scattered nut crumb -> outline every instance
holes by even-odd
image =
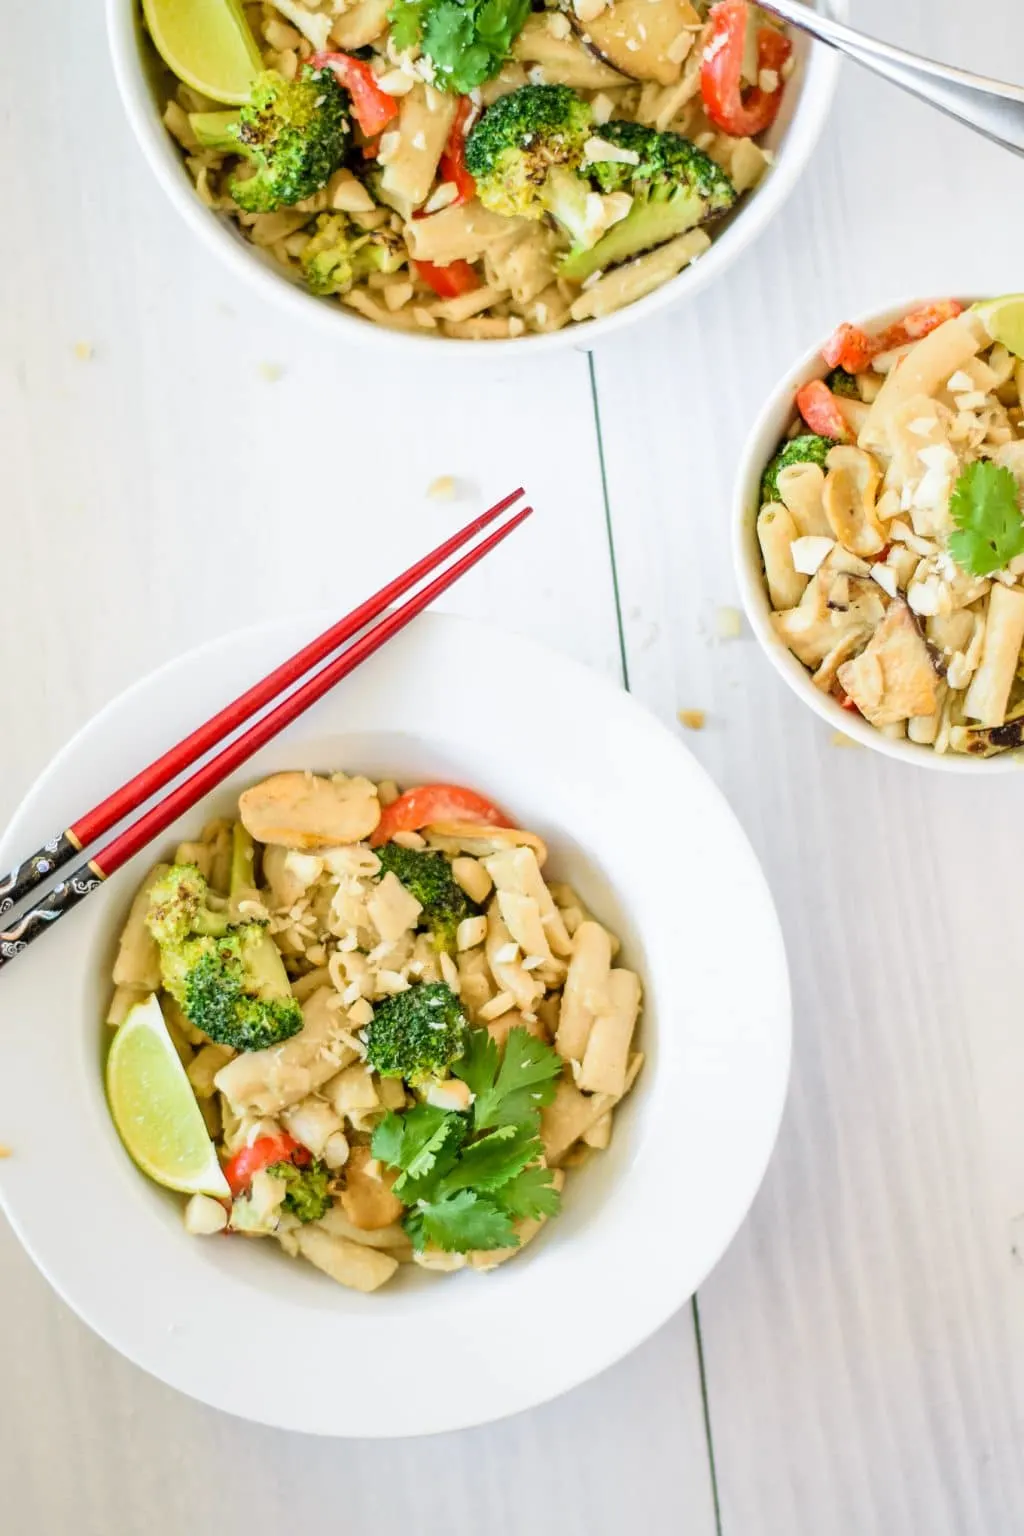
[[[95,354],[95,349],[93,344],[85,341],[79,341],[74,344],[73,352],[75,357],[81,361],[87,361],[92,360]]]
[[[284,371],[280,364],[269,362],[263,362],[259,364],[258,370],[261,377],[266,381],[270,383],[276,382],[282,378]]]
[[[5,1159],[13,1156],[12,1149],[0,1143],[0,1159]]]
[[[718,608],[716,615],[716,631],[718,639],[725,640],[739,638],[742,632],[742,615],[737,608],[729,606],[723,606]]]
[[[677,716],[681,724],[689,730],[699,731],[704,729],[706,722],[706,712],[702,709],[680,709]]]
[[[455,499],[457,486],[455,478],[451,475],[442,475],[433,480],[427,490],[428,499],[448,501]]]
[[[832,734],[831,741],[831,745],[838,748],[858,748],[862,745],[839,730]]]

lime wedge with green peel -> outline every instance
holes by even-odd
[[[106,1074],[107,1095],[114,1123],[129,1155],[143,1172],[162,1186],[186,1193],[202,1193],[221,1198],[230,1198],[230,1192],[189,1080],[168,1032],[157,998],[152,996],[129,1011],[115,1036],[108,1055]]]
[[[181,81],[216,101],[240,105],[248,100],[253,79],[264,68],[260,51],[237,0],[143,0],[144,17],[152,39],[163,60]]]
[[[1024,359],[1024,294],[1011,294],[973,305],[973,311],[978,314],[993,340],[1004,345],[1009,351]]]

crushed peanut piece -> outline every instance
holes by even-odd
[[[703,730],[706,723],[706,712],[702,709],[679,709],[677,717],[682,725],[688,729],[695,731]]]
[[[457,486],[455,478],[451,475],[441,475],[431,482],[426,491],[428,498],[435,500],[455,500]]]

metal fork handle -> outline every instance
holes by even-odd
[[[991,140],[1019,154],[1024,154],[1024,88],[984,77],[918,56],[855,30],[797,0],[758,0],[760,7],[833,48]]]

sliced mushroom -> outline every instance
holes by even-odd
[[[513,58],[549,70],[551,80],[577,89],[600,90],[626,85],[627,81],[574,36],[556,37],[549,28],[549,11],[529,16],[513,48]]]
[[[828,468],[823,495],[825,513],[833,533],[838,541],[857,556],[868,558],[880,552],[887,542],[887,534],[878,519],[876,508],[880,478],[879,468],[872,456],[853,446],[840,445],[830,451],[827,461]]]
[[[988,757],[1024,747],[1024,704],[1020,704],[1002,725],[989,728],[955,726],[950,733],[950,745],[954,751],[980,757]]]
[[[303,771],[287,771],[276,774],[243,792],[239,801],[240,816],[244,826],[257,841],[301,851],[312,851],[363,841],[377,827],[381,812],[375,786],[364,778],[325,778]]]
[[[340,1202],[347,1219],[357,1228],[370,1231],[383,1229],[399,1221],[403,1212],[402,1202],[391,1192],[395,1175],[384,1169],[372,1155],[370,1147],[366,1145],[353,1146],[345,1171],[345,1186],[340,1196]]]
[[[582,22],[572,8],[568,17],[584,43],[595,55],[623,73],[637,80],[656,82],[663,86],[674,84],[681,76],[683,64],[695,43],[701,24],[701,18],[689,0],[613,0],[612,4],[588,21]]]
[[[937,704],[938,677],[929,648],[908,606],[901,601],[894,602],[863,652],[838,670],[838,681],[863,715],[876,727],[892,725],[914,717],[934,715]]]

